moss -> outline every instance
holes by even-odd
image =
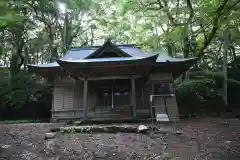
[[[93,125],[90,125],[86,126],[76,126],[60,127],[59,129],[61,133],[121,133],[119,132],[126,133],[139,133],[138,129],[137,127],[129,126],[121,125],[123,126],[117,126],[113,125],[105,126]]]
[[[0,121],[0,124],[15,124],[28,123],[39,123],[42,121],[38,120],[8,120],[4,121]]]

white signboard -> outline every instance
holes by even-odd
[[[156,121],[168,122],[169,120],[169,118],[167,114],[161,114],[157,113],[156,116]]]

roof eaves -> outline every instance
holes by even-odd
[[[56,62],[52,62],[54,63],[42,64],[27,64],[28,67],[41,68],[58,68],[59,66],[60,65]]]

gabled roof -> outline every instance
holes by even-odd
[[[106,62],[115,61],[122,61],[126,60],[127,57],[131,59],[132,57],[134,60],[134,56],[137,60],[138,59],[142,57],[145,58],[156,54],[152,53],[147,53],[143,52],[133,44],[117,45],[113,44],[110,40],[108,40],[101,46],[92,46],[88,48],[73,48],[68,51],[60,60],[60,61],[77,62],[93,62],[102,61]],[[168,62],[176,63],[180,62],[180,63],[189,61],[190,60],[197,59],[195,58],[186,58],[188,59],[182,58],[175,58],[171,57],[165,53],[160,53],[156,61],[157,64],[170,63]],[[108,46],[112,48],[112,49],[120,54],[119,57],[111,58],[94,58],[97,54],[101,54],[101,53],[104,49],[107,45]],[[59,66],[58,62],[52,62],[54,63],[45,64],[41,64],[37,65],[29,64],[28,67],[33,68],[50,69],[54,69],[59,67]],[[90,61],[89,57],[90,58],[92,59]]]
[[[104,44],[88,56],[84,59],[96,58],[100,56],[105,52],[103,51],[107,51],[109,49],[117,55],[117,57],[132,57],[132,56],[122,50],[116,45],[112,43],[110,39],[108,39]],[[104,58],[106,57],[101,57]]]
[[[81,60],[86,59],[95,52],[96,52],[99,47],[102,47],[100,46],[91,46],[93,47],[85,48],[73,48],[68,51],[61,59],[62,60],[66,61],[77,60]],[[150,56],[143,52],[138,48],[131,44],[129,45],[115,45],[116,47],[120,49],[124,52],[130,56],[128,57],[145,57]],[[37,67],[50,67],[48,68],[55,67],[59,67],[59,64],[56,62],[52,62],[54,63],[42,64],[28,64],[28,66]],[[120,59],[122,58],[120,57],[119,57]]]
[[[64,57],[62,57],[62,60],[75,60],[88,59],[86,58],[93,54],[100,46],[93,47],[87,48],[73,48],[68,51]],[[133,45],[116,45],[117,47],[127,54],[131,56],[128,57],[143,57],[148,56],[138,48]]]

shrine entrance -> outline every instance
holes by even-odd
[[[103,80],[95,81],[96,93],[97,96],[96,101],[96,112],[99,112],[103,114],[103,113],[115,116],[121,116],[121,118],[130,118],[132,117],[132,113],[131,92],[131,80],[129,79],[118,79],[116,80]]]

